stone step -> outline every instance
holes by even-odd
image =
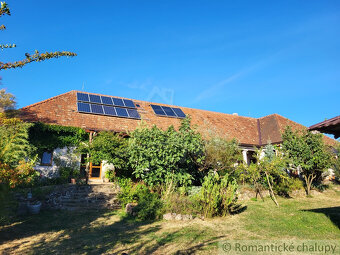
[[[116,209],[121,208],[119,202],[117,198],[118,190],[115,185],[111,184],[91,184],[89,185],[69,185],[61,187],[54,192],[46,201],[47,204],[56,209],[74,210],[83,209],[81,210],[96,209],[101,209],[105,208],[112,209]]]
[[[73,195],[69,197],[64,197],[67,198],[80,198],[78,199],[85,198],[93,198],[91,197],[95,198],[97,197],[101,198],[99,197],[106,198],[115,197],[118,195],[114,193],[110,194],[111,193],[91,193],[89,194],[73,194]]]

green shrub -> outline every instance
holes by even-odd
[[[71,168],[73,167],[69,167],[63,166],[65,167],[59,167],[59,172],[61,180],[65,182],[69,182],[70,180],[70,178],[78,178],[80,174],[80,171],[77,169]]]
[[[127,203],[138,203],[139,199],[139,195],[141,194],[143,190],[148,190],[148,189],[144,184],[140,183],[135,184],[128,178],[119,178],[118,181],[119,187],[120,185],[120,190],[118,194],[118,198],[123,208],[124,207],[125,207]]]
[[[224,216],[231,211],[237,200],[237,190],[238,186],[235,180],[230,178],[228,174],[221,176],[216,172],[210,172],[204,179],[201,190],[195,196],[200,206],[200,210],[205,217]]]
[[[129,203],[137,203],[137,205],[134,209],[134,211],[138,220],[151,220],[156,219],[160,216],[163,209],[163,203],[160,198],[159,194],[151,192],[148,187],[141,183],[134,184],[131,179],[125,178],[119,178],[118,181],[120,187],[120,191],[118,195],[118,198],[123,208]]]
[[[205,170],[212,170],[217,171],[221,174],[227,173],[234,176],[237,169],[237,162],[242,162],[242,154],[238,143],[236,139],[228,140],[222,138],[217,136],[213,136],[210,140],[205,141],[204,150],[205,157],[201,168]]]
[[[131,175],[131,171],[129,171],[129,163],[128,165],[129,157],[129,152],[127,148],[128,144],[128,139],[123,138],[122,134],[118,134],[110,131],[103,131],[94,136],[91,142],[88,141],[81,144],[78,148],[78,152],[89,155],[88,161],[94,163],[98,164],[103,161],[106,161],[107,164],[113,164],[115,167],[115,175],[122,177],[128,177]]]
[[[284,181],[280,182],[274,182],[274,184],[273,188],[276,193],[281,196],[289,196],[289,193],[295,190],[299,190],[304,189],[304,183],[298,178],[289,178]]]
[[[114,170],[109,170],[105,172],[105,176],[110,182],[114,182],[116,179],[116,174]]]
[[[178,131],[171,125],[166,131],[154,126],[150,128],[142,126],[134,131],[130,134],[129,147],[128,152],[130,156],[129,162],[133,170],[134,177],[144,182],[150,186],[155,186],[164,184],[170,178],[176,175],[176,179],[181,186],[191,184],[192,180],[199,181],[201,173],[198,169],[203,159],[203,141],[200,134],[191,128],[190,123],[190,118],[184,118]]]
[[[148,189],[141,189],[138,195],[138,204],[134,209],[137,215],[137,219],[140,220],[150,220],[159,219],[162,214],[163,210],[163,203],[157,193],[153,193]]]

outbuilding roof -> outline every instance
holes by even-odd
[[[332,134],[334,135],[336,139],[340,137],[340,115],[335,117],[324,121],[313,125],[308,128],[311,130],[316,130],[325,133]]]

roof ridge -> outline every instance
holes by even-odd
[[[276,117],[280,117],[284,119],[288,120],[305,128],[309,128],[308,127],[302,124],[288,118],[281,115],[275,113],[274,115],[276,115]]]
[[[40,101],[36,103],[31,104],[27,106],[21,108],[21,110],[25,109],[38,105],[42,104],[57,98],[73,92],[75,91],[73,90],[66,92],[50,98],[46,99],[42,101]]]

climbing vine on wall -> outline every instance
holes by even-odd
[[[73,146],[78,146],[80,142],[88,140],[88,133],[85,132],[85,130],[77,127],[68,127],[57,125],[48,124],[37,122],[32,125],[29,130],[29,142],[36,148],[36,152],[40,155],[43,151],[56,149],[57,148],[62,148],[66,146],[68,147]]]

